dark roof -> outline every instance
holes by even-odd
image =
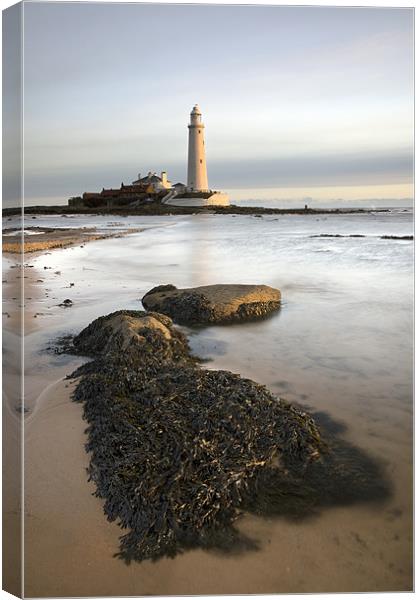
[[[135,184],[146,184],[154,182],[161,182],[162,180],[160,177],[155,174],[151,174],[153,175],[148,175],[137,180],[132,183]]]

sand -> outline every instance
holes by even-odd
[[[21,377],[22,359],[21,352],[22,302],[22,282],[20,265],[15,264],[8,270],[7,279],[3,279],[3,343],[2,366],[3,370],[2,387],[3,398],[2,415],[3,481],[2,506],[3,520],[3,588],[17,595],[21,595],[21,581],[20,558],[22,549],[21,540],[22,533],[21,522],[21,439],[23,414],[17,411],[21,405]]]
[[[120,237],[127,234],[142,230],[140,229],[134,229],[119,231],[118,233],[98,232],[96,228],[51,228],[29,227],[25,229],[24,242],[24,253],[30,253],[44,251],[59,248],[63,248],[78,244],[84,244],[88,242],[102,239]],[[6,234],[3,238],[2,245],[4,253],[18,254],[22,252],[22,240],[19,230],[11,229],[4,229],[2,234]]]

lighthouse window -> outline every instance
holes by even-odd
[[[202,159],[200,159],[200,163],[202,164]]]
[[[201,133],[201,130],[199,130],[198,133]]]

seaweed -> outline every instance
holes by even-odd
[[[321,505],[385,497],[389,490],[380,471],[370,459],[332,436],[323,436],[310,415],[274,395],[264,386],[230,372],[202,369],[191,354],[186,337],[174,327],[167,316],[139,311],[120,311],[94,321],[74,339],[74,348],[93,357],[93,361],[83,365],[71,375],[80,378],[72,399],[83,404],[83,414],[88,423],[86,449],[90,454],[89,477],[96,485],[95,495],[104,500],[104,511],[109,521],[117,521],[126,532],[121,538],[118,556],[128,562],[170,556],[194,547],[225,551],[255,549],[259,544],[240,533],[235,524],[244,511],[297,518],[310,515]]]

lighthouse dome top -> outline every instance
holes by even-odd
[[[201,112],[200,108],[198,104],[195,104],[191,112],[191,114],[200,114],[201,116]]]

